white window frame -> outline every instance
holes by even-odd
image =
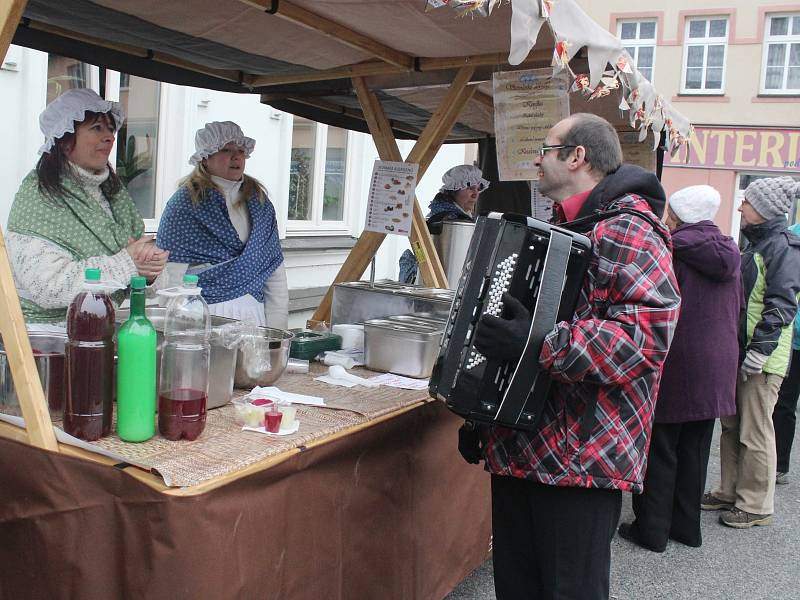
[[[286,216],[286,233],[287,237],[298,236],[309,236],[350,235],[351,228],[349,223],[350,193],[352,185],[351,177],[354,155],[352,148],[352,131],[346,129],[345,172],[343,194],[342,221],[323,220],[323,206],[325,171],[325,157],[327,149],[327,137],[329,125],[311,121],[314,125],[314,143],[312,184],[312,212],[311,219],[305,220],[293,220],[288,218],[288,201]]]
[[[720,15],[709,15],[687,18],[685,23],[681,80],[681,94],[692,95],[725,95],[726,77],[728,50],[728,41],[730,33],[730,15],[722,14]],[[689,48],[691,46],[702,46],[704,50],[702,84],[706,82],[708,46],[723,44],[723,54],[721,87],[717,89],[706,89],[702,87],[698,89],[686,89],[686,82]],[[709,29],[711,20],[724,20],[726,24],[725,37],[716,37],[690,38],[689,34],[691,23],[699,21],[706,21]]]
[[[632,55],[634,62],[638,67],[639,48],[643,47],[653,47],[653,58],[650,82],[654,84],[656,60],[658,31],[658,20],[654,18],[627,18],[617,20],[617,36],[625,48],[631,48],[635,51]],[[637,23],[636,38],[632,39],[622,39],[622,25],[630,23]],[[652,23],[655,25],[653,38],[640,38],[641,23]]]
[[[800,13],[794,12],[787,13],[778,13],[768,14],[765,20],[765,27],[763,39],[762,63],[759,93],[763,95],[800,95],[800,88],[790,88],[783,87],[779,89],[766,89],[767,63],[769,48],[771,44],[784,44],[788,46],[794,43],[800,43],[800,31],[794,34],[790,34],[779,36],[770,36],[771,22],[773,18],[787,17],[791,19],[800,17]],[[787,48],[784,66],[785,70],[784,77],[784,85],[786,85],[788,76],[788,67],[789,53]]]

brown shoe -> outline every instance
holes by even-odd
[[[723,513],[719,519],[722,524],[730,527],[742,529],[750,528],[754,526],[764,526],[772,524],[772,515],[753,514],[734,507],[729,511]]]
[[[715,496],[712,493],[708,492],[701,497],[701,510],[730,510],[734,507],[734,503],[732,502],[725,501]]]

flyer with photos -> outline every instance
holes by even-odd
[[[415,189],[419,164],[413,163],[375,160],[371,180],[366,224],[365,230],[381,233],[406,236],[410,235],[415,197]]]

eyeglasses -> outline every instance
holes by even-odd
[[[542,145],[538,150],[539,157],[543,159],[547,151],[554,150],[570,148],[576,148],[578,145],[571,145],[560,144],[556,145]]]

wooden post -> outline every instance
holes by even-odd
[[[16,392],[26,424],[28,439],[32,445],[49,450],[58,451],[58,447],[41,384],[34,360],[14,282],[3,236],[0,230],[0,333],[11,370]],[[28,0],[0,0],[0,58],[5,56]]]
[[[423,176],[466,103],[474,92],[476,86],[467,86],[475,67],[465,67],[460,69],[447,94],[416,142],[406,161],[419,163],[418,180]],[[382,160],[400,161],[402,158],[390,125],[377,97],[367,87],[363,78],[353,78],[353,83],[369,128]],[[412,242],[420,242],[424,259],[420,266],[424,282],[431,287],[446,287],[447,283],[441,263],[433,245],[421,211],[415,198],[412,226]],[[364,231],[343,264],[333,283],[359,280],[385,238],[385,234]],[[332,284],[309,322],[311,324],[330,320],[333,288]]]

